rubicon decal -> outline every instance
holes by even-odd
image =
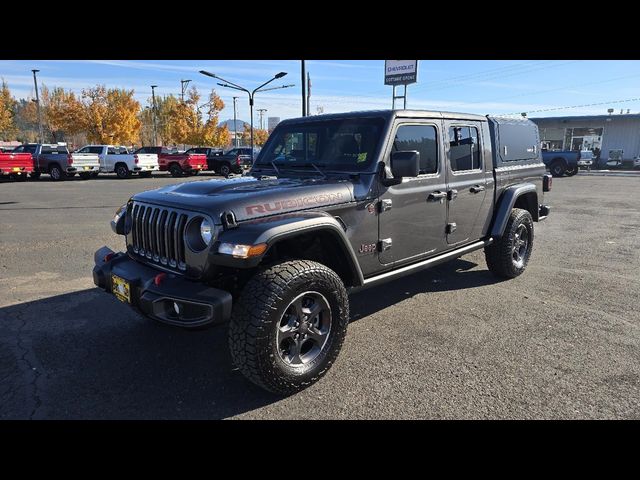
[[[246,207],[246,213],[249,215],[262,214],[284,210],[308,207],[316,205],[323,205],[342,202],[343,200],[343,193],[331,193],[329,194],[322,194],[291,199],[281,200],[260,204],[250,205]]]

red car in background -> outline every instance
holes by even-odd
[[[34,171],[34,161],[32,155],[29,153],[10,153],[12,152],[4,153],[0,152],[0,177],[4,177],[7,176],[12,179],[22,180],[22,181],[26,180],[28,175]]]
[[[207,169],[207,160],[206,155],[202,154],[185,153],[183,154],[172,152],[168,147],[150,146],[142,147],[134,152],[134,154],[157,154],[160,171],[169,171],[173,177],[179,177],[185,175],[196,175],[201,171]]]

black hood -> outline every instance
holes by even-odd
[[[133,200],[200,212],[208,214],[218,223],[221,213],[232,211],[238,221],[295,211],[305,210],[353,201],[353,184],[347,179],[289,178],[262,180],[248,176],[229,179],[195,181],[167,186],[134,195]]]

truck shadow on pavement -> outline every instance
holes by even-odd
[[[217,419],[230,417],[279,401],[281,397],[267,393],[249,382],[233,367],[227,346],[227,330],[225,325],[201,331],[187,331],[158,323],[140,316],[99,289],[95,288],[0,308],[0,377],[5,379],[0,387],[0,419]],[[468,271],[477,264],[462,260],[456,261],[351,295],[352,322],[419,293],[469,288],[495,283],[494,277],[486,270]]]

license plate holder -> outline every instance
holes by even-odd
[[[112,292],[116,297],[119,300],[124,303],[131,304],[131,293],[130,282],[117,275],[112,273]]]

